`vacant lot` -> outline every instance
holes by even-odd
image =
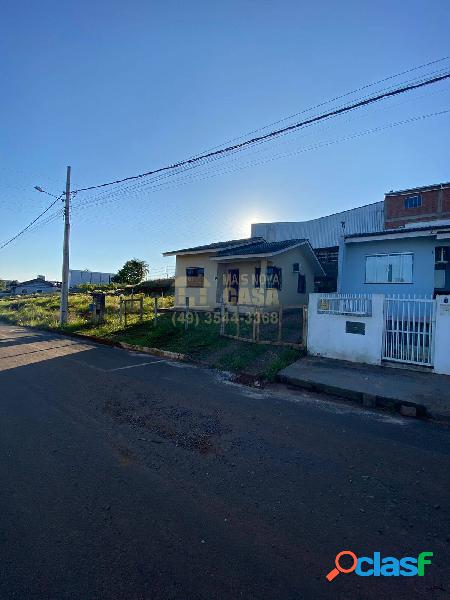
[[[123,342],[186,354],[190,358],[212,367],[234,372],[243,373],[273,381],[277,372],[300,357],[301,353],[294,348],[260,345],[233,340],[219,336],[219,324],[200,318],[185,331],[184,324],[170,314],[161,314],[155,324],[154,317],[154,300],[148,297],[144,297],[144,320],[139,322],[138,314],[129,316],[127,327],[119,319],[119,297],[112,295],[106,296],[106,318],[104,324],[95,326],[90,321],[89,304],[92,300],[89,294],[78,293],[69,295],[69,323],[62,328],[59,324],[59,296],[17,297],[0,300],[0,319],[8,323],[78,334],[115,343]],[[173,297],[159,298],[158,304],[160,308],[170,308],[173,304]]]

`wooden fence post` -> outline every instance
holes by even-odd
[[[126,328],[127,326],[127,304],[128,300],[126,299],[124,299],[124,324]]]
[[[119,298],[119,320],[121,325],[122,325],[123,315],[123,298],[121,295]]]
[[[142,296],[140,299],[140,321],[143,322],[144,310],[143,303],[144,299]]]
[[[282,336],[282,328],[283,310],[282,305],[280,305],[278,313],[278,342],[281,342]]]
[[[240,333],[240,327],[239,310],[239,306],[237,302],[236,307],[236,335],[239,339]]]
[[[220,335],[224,335],[225,329],[225,309],[223,299],[222,299],[220,307]]]
[[[154,326],[158,325],[157,324],[158,314],[158,297],[155,296],[154,301]]]
[[[185,330],[189,329],[188,328],[188,324],[189,306],[189,297],[185,297]]]

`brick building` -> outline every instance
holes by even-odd
[[[321,291],[335,291],[337,285],[339,246],[344,236],[380,234],[386,231],[409,229],[416,226],[421,227],[430,222],[437,227],[450,224],[450,183],[443,183],[386,193],[383,201],[359,207],[308,221],[294,222],[258,223],[252,225],[252,236],[260,236],[269,241],[276,241],[294,238],[304,238],[309,240],[327,276],[316,278],[316,290]],[[450,258],[450,246],[444,244],[436,247],[436,271],[442,271]],[[439,272],[435,282],[450,287],[450,263],[445,276]],[[436,288],[443,287],[436,284]]]
[[[433,221],[442,221],[450,219],[450,182],[398,191],[392,191],[385,194],[384,211],[385,229],[397,229],[415,223]]]

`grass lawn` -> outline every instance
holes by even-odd
[[[155,325],[153,309],[153,299],[145,297],[144,302],[144,321],[140,322],[137,315],[130,317],[126,329],[119,319],[119,297],[111,295],[106,296],[106,314],[105,323],[95,326],[91,324],[88,307],[92,297],[88,294],[69,294],[69,323],[62,328],[59,324],[59,295],[46,295],[34,297],[17,297],[0,299],[0,319],[9,323],[83,335],[89,337],[150,347],[186,354],[193,360],[201,361],[212,367],[234,372],[245,373],[273,381],[278,371],[299,358],[303,354],[294,348],[255,344],[230,339],[219,336],[219,324],[208,322],[202,317],[187,329],[170,314],[161,314]],[[167,308],[173,305],[173,297],[159,299],[159,308]]]

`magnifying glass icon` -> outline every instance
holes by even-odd
[[[349,573],[353,572],[356,568],[358,560],[356,555],[351,551],[345,550],[340,552],[336,555],[335,562],[335,568],[330,571],[326,576],[327,580],[331,582],[339,573]],[[344,568],[340,565],[339,560],[344,555],[348,555],[352,558],[353,562],[350,568]]]

